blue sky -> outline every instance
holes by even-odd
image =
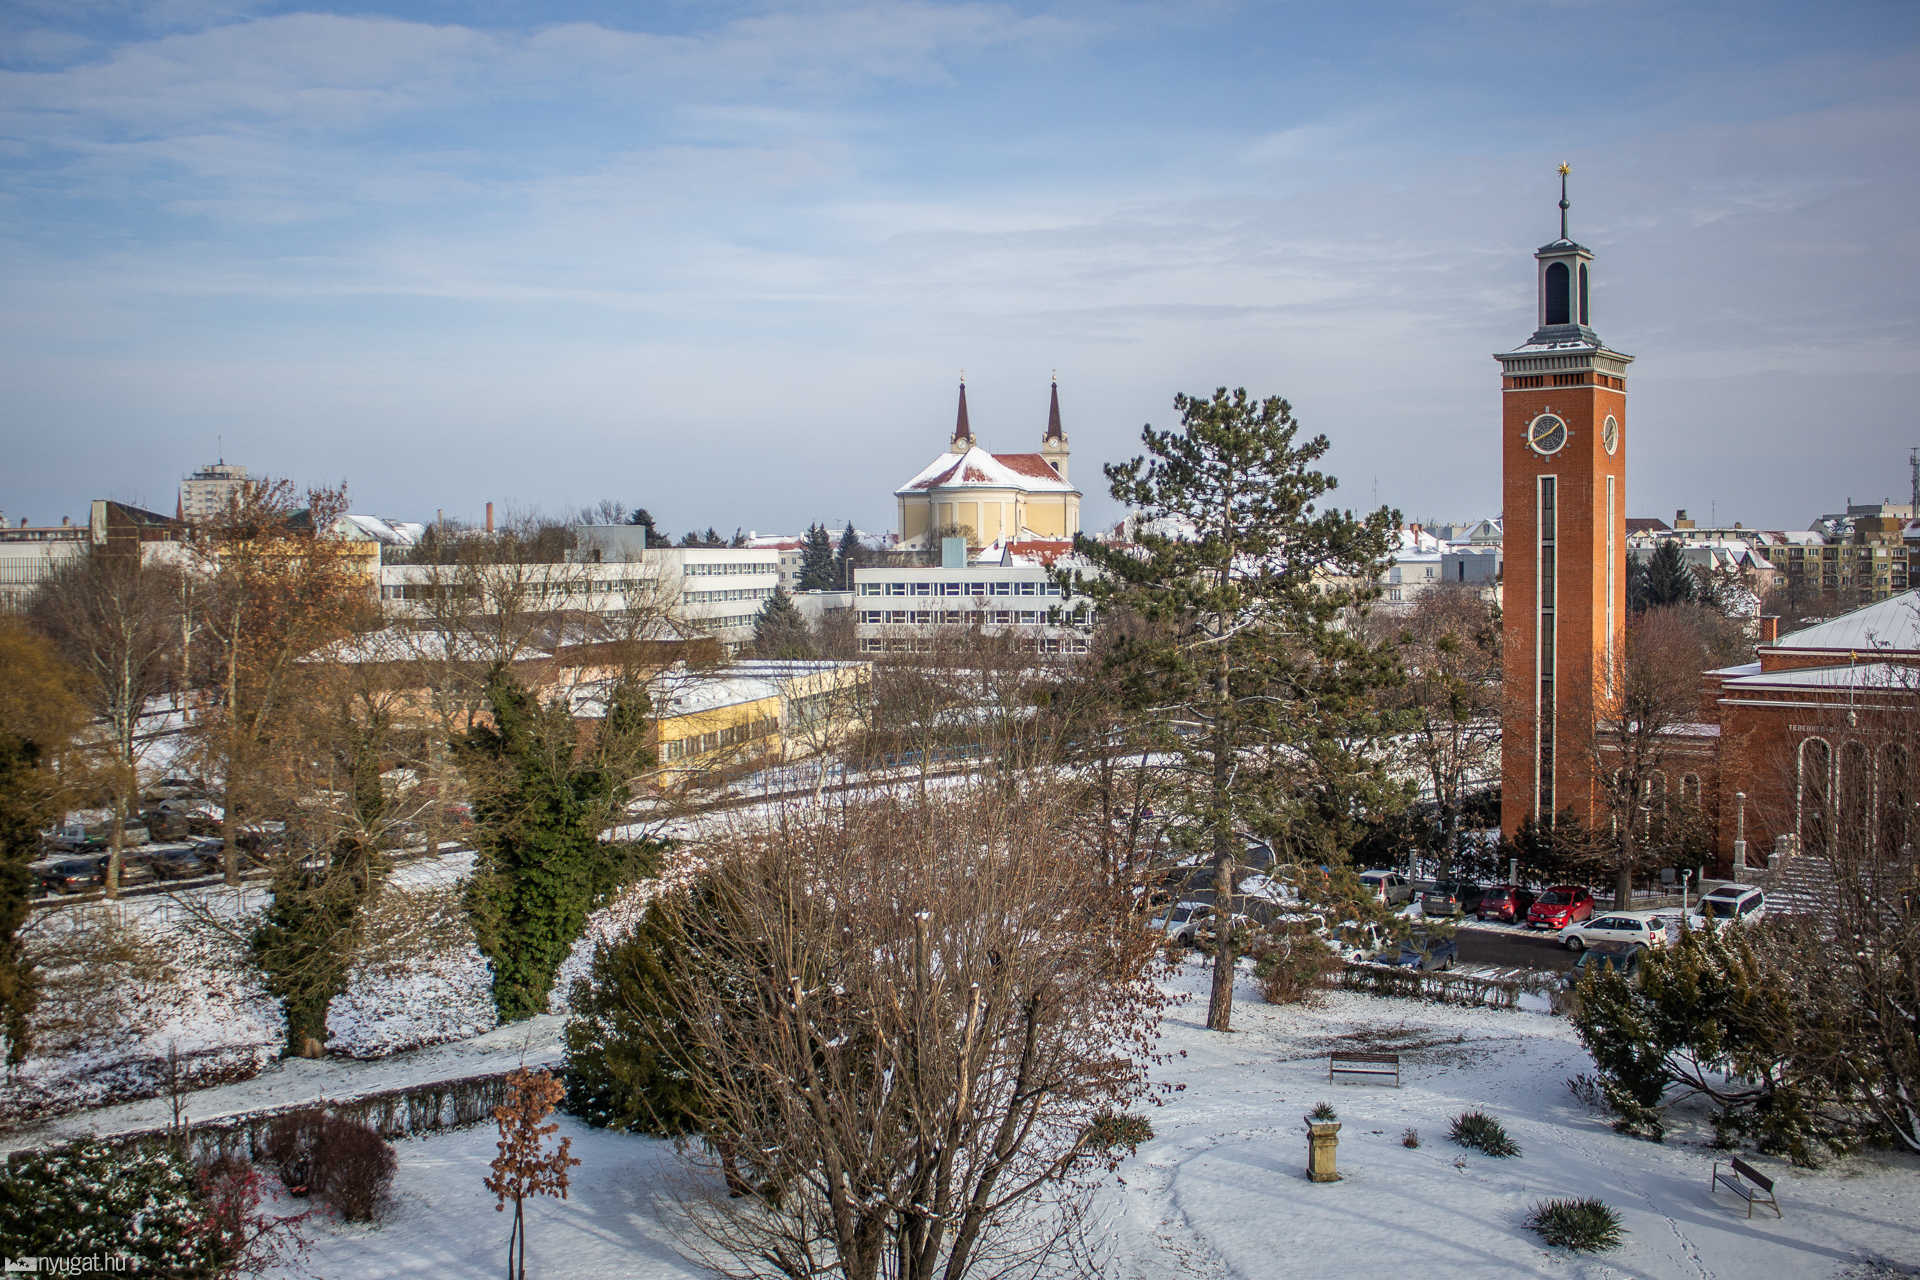
[[[1415,518],[1476,517],[1498,506],[1497,351],[1532,330],[1532,250],[1556,231],[1554,165],[1574,165],[1572,231],[1597,252],[1594,327],[1637,360],[1629,386],[1629,510],[1796,527],[1847,499],[1905,498],[1907,448],[1920,442],[1913,161],[1920,132],[1920,5],[1482,1],[1454,4],[528,4],[499,0],[310,8],[232,0],[16,0],[0,6],[0,511],[44,522],[106,495],[170,509],[179,475],[216,455],[308,483],[348,480],[358,509],[411,518],[620,501],[649,507],[664,527],[791,529],[817,518],[889,527],[892,490],[940,449],[963,367],[976,433],[996,451],[1036,448],[1054,368],[1090,522],[1112,516],[1097,464],[1136,452],[1141,423],[1170,424],[1172,394],[1231,384],[1288,396],[1307,428],[1329,434],[1346,503],[1392,502]]]

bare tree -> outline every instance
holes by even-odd
[[[947,799],[915,793],[788,812],[764,828],[739,831],[717,848],[700,931],[728,945],[683,954],[669,997],[689,1040],[670,1049],[693,1063],[714,1164],[734,1163],[733,1187],[753,1193],[690,1203],[693,1250],[721,1275],[921,1280],[1029,1270],[1062,1244],[1088,1171],[1117,1161],[1116,1115],[1151,1094],[1146,1079],[1161,1004],[1155,940],[1131,912],[1131,896],[1044,800],[986,786]]]
[[[1501,687],[1500,624],[1497,611],[1481,598],[1476,588],[1460,584],[1444,584],[1424,591],[1404,614],[1373,613],[1367,622],[1379,640],[1396,647],[1408,676],[1405,683],[1385,689],[1384,696],[1404,713],[1401,741],[1404,761],[1418,771],[1430,791],[1439,823],[1438,848],[1444,876],[1452,875],[1459,852],[1461,817],[1471,783],[1499,767]]]
[[[1595,824],[1595,835],[1604,835],[1615,879],[1615,902],[1622,906],[1630,904],[1634,876],[1657,859],[1699,839],[1698,798],[1679,787],[1689,768],[1699,773],[1698,748],[1684,730],[1699,717],[1700,675],[1707,662],[1707,649],[1693,612],[1681,608],[1651,608],[1631,617],[1612,671],[1603,673],[1600,687],[1595,690],[1596,730],[1589,758],[1594,794],[1606,811],[1605,822]]]
[[[61,567],[40,589],[33,606],[33,619],[55,642],[81,681],[81,692],[106,731],[107,767],[101,772],[110,794],[111,821],[105,892],[109,898],[118,894],[127,817],[139,807],[138,763],[146,743],[140,723],[150,701],[166,690],[175,675],[180,639],[181,575],[175,567],[147,563],[138,545],[127,551],[96,550]]]
[[[275,750],[277,729],[288,722],[296,688],[311,674],[305,660],[351,633],[356,619],[373,607],[371,592],[349,544],[322,536],[346,507],[344,490],[309,490],[302,509],[290,481],[262,480],[248,485],[218,517],[197,528],[195,550],[208,581],[201,595],[201,654],[210,694],[196,724],[198,748],[224,786],[223,863],[230,884],[239,880],[238,844],[250,808],[276,791],[286,795],[288,770],[299,768],[298,756]]]

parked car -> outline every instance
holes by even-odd
[[[43,847],[56,851],[77,852],[88,850],[93,844],[85,824],[69,822],[57,825],[40,834]]]
[[[1699,899],[1698,912],[1710,920],[1747,920],[1765,913],[1766,906],[1764,892],[1757,887],[1735,883],[1721,885],[1709,891]]]
[[[1563,945],[1576,952],[1598,944],[1616,942],[1645,947],[1665,947],[1676,939],[1678,925],[1670,916],[1655,912],[1613,912],[1594,916],[1585,922],[1568,925],[1559,932],[1559,939]]]
[[[1638,976],[1646,948],[1633,943],[1619,942],[1597,942],[1581,953],[1564,979],[1565,985],[1570,988],[1576,985],[1584,974],[1602,969],[1620,972],[1630,979]]]
[[[161,779],[146,792],[147,798],[163,802],[183,798],[193,798],[205,795],[204,787],[195,779],[181,775],[170,775]]]
[[[1191,900],[1185,900],[1176,903],[1150,918],[1148,927],[1158,932],[1163,932],[1171,941],[1183,945],[1192,945],[1195,932],[1202,920],[1211,914],[1212,908],[1209,903]]]
[[[1423,914],[1427,916],[1453,916],[1475,913],[1486,892],[1477,885],[1460,881],[1439,881],[1424,891],[1420,898]]]
[[[1526,921],[1528,912],[1536,900],[1536,895],[1530,890],[1514,884],[1499,884],[1486,889],[1474,912],[1480,920],[1500,920],[1518,924]]]
[[[104,878],[105,857],[101,855],[90,855],[82,857],[67,857],[34,866],[40,891],[49,894],[64,894],[88,892],[100,885]]]
[[[221,848],[217,842],[210,847],[197,843],[163,845],[146,852],[143,857],[156,880],[171,881],[205,876],[219,871]]]
[[[1362,886],[1375,898],[1390,907],[1409,902],[1414,891],[1408,881],[1397,873],[1387,869],[1374,869],[1362,872],[1359,877]]]
[[[1425,971],[1451,970],[1457,961],[1458,947],[1454,938],[1431,935],[1416,935],[1401,945],[1397,953],[1386,957],[1383,962],[1391,965]]]
[[[1568,885],[1560,885],[1548,888],[1528,910],[1526,921],[1529,928],[1547,928],[1560,929],[1591,917],[1594,911],[1594,898],[1586,888]]]

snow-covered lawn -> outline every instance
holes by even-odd
[[[1842,1274],[1866,1259],[1920,1260],[1920,1159],[1880,1152],[1809,1173],[1756,1157],[1753,1162],[1775,1177],[1785,1217],[1746,1219],[1734,1198],[1706,1191],[1713,1154],[1698,1135],[1658,1145],[1621,1137],[1568,1093],[1564,1081],[1590,1065],[1563,1020],[1532,1013],[1462,1009],[1343,994],[1321,1009],[1271,1008],[1243,989],[1231,1037],[1202,1030],[1204,972],[1190,965],[1164,1031],[1165,1080],[1186,1086],[1148,1116],[1157,1133],[1095,1196],[1097,1231],[1107,1256],[1100,1274],[1118,1277],[1469,1276],[1824,1277]],[[485,1274],[498,1267],[508,1225],[480,1184],[495,1141],[490,1126],[403,1142],[393,1211],[378,1227],[319,1226],[302,1274],[358,1280]],[[644,1280],[702,1274],[673,1249],[670,1206],[655,1196],[683,1176],[669,1145],[656,1140],[596,1132],[564,1120],[581,1162],[570,1199],[529,1206],[531,1275]],[[1595,1194],[1621,1210],[1629,1234],[1622,1249],[1593,1258],[1546,1251],[1521,1224],[1536,1199]],[[1403,1088],[1326,1082],[1326,1053],[1334,1047],[1398,1049],[1406,1072]],[[1301,1114],[1324,1098],[1341,1112],[1340,1183],[1308,1183]],[[1498,1161],[1454,1146],[1445,1137],[1450,1117],[1473,1106],[1500,1116],[1524,1154]],[[1419,1129],[1418,1149],[1401,1145],[1407,1127]]]

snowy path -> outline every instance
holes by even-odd
[[[1099,1274],[1123,1280],[1227,1280],[1356,1275],[1634,1277],[1664,1280],[1743,1280],[1840,1276],[1865,1257],[1920,1260],[1920,1159],[1888,1154],[1858,1157],[1814,1173],[1755,1158],[1777,1181],[1785,1218],[1746,1220],[1730,1197],[1707,1194],[1712,1152],[1695,1140],[1654,1144],[1621,1137],[1567,1093],[1564,1079],[1590,1066],[1564,1021],[1539,1014],[1460,1009],[1344,994],[1317,1010],[1268,1007],[1243,988],[1231,1037],[1202,1030],[1204,975],[1193,965],[1176,982],[1189,998],[1174,1007],[1164,1030],[1162,1079],[1186,1086],[1148,1114],[1157,1134],[1096,1194],[1092,1212],[1106,1257]],[[321,1227],[302,1275],[358,1280],[486,1274],[497,1268],[507,1226],[480,1185],[495,1139],[490,1126],[403,1142],[394,1209],[377,1228]],[[671,1200],[657,1199],[683,1175],[668,1143],[586,1129],[564,1121],[581,1161],[571,1198],[530,1207],[530,1273],[593,1280],[674,1280],[703,1274],[673,1248]],[[1622,1212],[1629,1236],[1619,1251],[1591,1258],[1546,1251],[1520,1223],[1541,1197],[1597,1194]],[[1335,1046],[1397,1048],[1407,1068],[1404,1088],[1325,1082],[1325,1052]],[[1324,1098],[1341,1112],[1340,1183],[1308,1184],[1300,1114]],[[1451,1116],[1472,1106],[1496,1113],[1523,1148],[1519,1159],[1496,1160],[1454,1147],[1444,1136]],[[1420,1130],[1417,1150],[1400,1144],[1406,1127]]]
[[[279,1059],[251,1079],[185,1094],[185,1107],[192,1122],[206,1122],[238,1114],[306,1102],[353,1097],[413,1085],[508,1070],[524,1061],[531,1065],[554,1064],[561,1059],[564,1015],[546,1014],[498,1028],[471,1039],[436,1045],[376,1060],[333,1059]],[[0,1155],[17,1148],[44,1146],[94,1133],[107,1134],[164,1126],[170,1119],[171,1103],[163,1096],[57,1117],[0,1136]]]

